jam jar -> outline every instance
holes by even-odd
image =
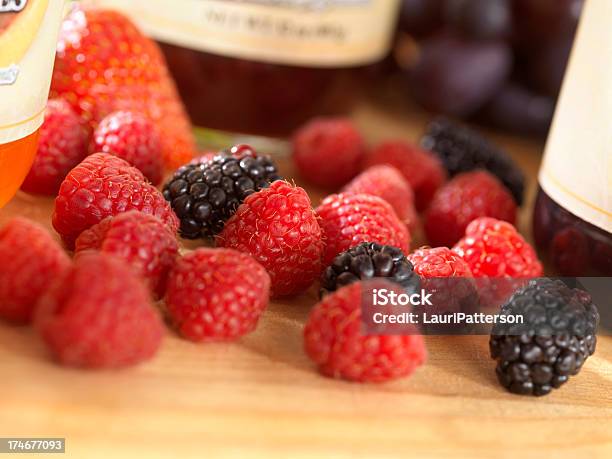
[[[4,206],[18,190],[27,175],[35,157],[38,141],[38,131],[43,122],[45,108],[49,91],[55,53],[55,49],[65,0],[1,0],[0,5],[0,209]]]
[[[586,3],[575,44],[539,175],[540,190],[536,201],[533,219],[534,238],[539,248],[548,255],[553,266],[560,275],[577,276],[601,274],[612,277],[612,2],[598,0]]]
[[[246,0],[242,1],[194,0],[103,0],[96,3],[121,9],[128,13],[144,31],[160,43],[193,122],[200,126],[225,131],[270,136],[284,136],[312,116],[340,114],[349,110],[370,70],[388,54],[399,8],[399,0]]]

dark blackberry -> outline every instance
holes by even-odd
[[[572,289],[559,280],[540,279],[530,281],[528,285],[518,290],[501,309],[501,315],[523,316],[524,324],[495,324],[490,339],[490,354],[497,362],[496,372],[499,382],[512,393],[540,396],[547,394],[554,388],[558,388],[568,380],[570,376],[578,373],[586,360],[596,349],[596,331],[599,320],[599,313],[589,294],[582,289]]]
[[[422,147],[433,152],[439,156],[451,176],[476,169],[485,169],[497,176],[510,191],[518,204],[522,206],[524,194],[524,174],[518,166],[507,153],[471,129],[454,123],[444,118],[440,118],[430,124],[426,133],[421,142]]]
[[[221,231],[225,223],[234,213],[238,207],[248,195],[267,187],[274,181],[280,179],[275,163],[267,156],[259,155],[249,146],[241,145],[232,148],[229,152],[221,153],[208,162],[187,164],[178,169],[172,178],[164,186],[163,195],[170,203],[180,222],[180,233],[183,238],[189,239],[210,238]]]
[[[321,296],[357,281],[375,278],[386,278],[400,285],[409,293],[416,292],[420,287],[420,278],[415,272],[412,264],[400,249],[392,246],[385,246],[375,243],[365,242],[349,249],[336,256],[331,265],[324,270],[321,279]]]

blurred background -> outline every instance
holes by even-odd
[[[312,116],[346,114],[364,94],[396,104],[415,104],[429,111],[478,122],[515,134],[544,138],[549,128],[584,0],[388,0],[373,2],[366,6],[359,2],[341,2],[343,11],[335,16],[326,10],[338,2],[200,2],[196,9],[194,2],[182,1],[170,10],[164,0],[144,1],[93,0],[96,4],[124,9],[148,34],[159,40],[194,124],[224,131],[280,136],[285,136]],[[347,40],[355,39],[349,33],[358,28],[370,44],[391,39],[376,56],[348,61],[342,54],[348,50],[333,44],[334,33],[349,32]],[[349,7],[373,11],[365,24],[351,24],[344,19],[352,14]],[[303,58],[308,47],[314,48],[325,43],[320,61],[310,55],[311,65]],[[296,45],[293,58],[279,58],[276,47]],[[304,8],[298,24],[283,15],[294,8]],[[275,27],[273,34],[277,41],[258,41],[269,32],[262,26]],[[187,25],[192,27],[192,35],[178,29]],[[281,13],[256,8],[269,8],[276,5]],[[237,35],[242,34],[249,42],[238,42]],[[241,48],[249,48],[246,59]],[[249,27],[241,27],[236,17]]]

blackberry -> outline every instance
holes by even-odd
[[[172,178],[164,185],[163,194],[180,220],[180,233],[183,238],[189,239],[210,238],[221,231],[225,223],[234,213],[247,196],[269,186],[274,181],[280,179],[275,163],[267,156],[259,155],[249,146],[240,145],[218,155],[208,162],[200,163],[190,163],[178,169]]]
[[[444,164],[449,174],[453,176],[459,173],[479,169],[485,169],[497,177],[510,191],[518,204],[522,205],[524,197],[524,184],[525,180],[523,172],[507,153],[471,129],[454,123],[444,118],[440,118],[430,124],[425,135],[421,141],[422,147],[437,154]]]
[[[331,265],[324,270],[321,279],[321,296],[357,281],[375,278],[386,278],[400,285],[410,293],[416,292],[420,287],[420,278],[414,271],[414,267],[399,248],[374,243],[364,242],[343,252],[335,257]]]
[[[502,306],[501,315],[522,315],[524,324],[495,324],[490,340],[490,354],[497,362],[496,373],[500,383],[511,392],[519,394],[540,396],[547,394],[554,388],[558,388],[579,372],[587,358],[594,353],[596,345],[596,331],[599,320],[599,313],[589,294],[582,289],[572,289],[559,280],[539,279],[530,281],[525,287],[520,289]]]

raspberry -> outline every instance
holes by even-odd
[[[293,138],[293,159],[300,175],[311,183],[323,187],[335,188],[343,185],[353,178],[360,171],[366,151],[366,147],[362,136],[350,120],[342,118],[319,118],[311,121],[297,131]]]
[[[88,155],[89,132],[84,121],[76,113],[67,102],[60,99],[49,100],[45,113],[45,120],[39,131],[38,149],[31,169],[21,187],[22,190],[31,193],[50,195],[55,195],[67,173]]]
[[[155,185],[161,182],[163,171],[162,149],[159,135],[154,124],[143,115],[135,112],[125,111],[118,111],[110,114],[102,120],[94,132],[92,143],[92,151],[112,154],[125,160],[138,169]]]
[[[178,244],[175,237],[167,227],[156,217],[137,211],[129,211],[115,216],[107,217],[99,223],[86,230],[76,239],[75,252],[91,249],[115,255],[128,263],[136,273],[144,277],[150,289],[159,297],[163,296],[167,274],[173,265],[178,252]]]
[[[472,221],[466,229],[465,237],[454,246],[453,251],[462,257],[469,265],[475,277],[503,277],[522,278],[537,277],[542,275],[543,269],[535,251],[523,238],[512,224],[492,218],[484,217]]]
[[[248,195],[267,187],[274,181],[279,179],[276,165],[270,157],[258,154],[248,145],[236,145],[229,152],[218,154],[209,161],[203,160],[194,161],[178,169],[170,180],[165,184],[163,193],[166,200],[170,202],[173,209],[181,221],[180,232],[182,237],[188,239],[209,238],[219,233],[223,228],[225,221],[231,217],[239,206]]]
[[[446,247],[428,248],[430,247],[423,247],[410,254],[407,258],[414,265],[414,269],[417,274],[426,278],[472,277],[472,273],[468,264],[458,255]]]
[[[468,314],[478,311],[479,298],[470,268],[462,258],[446,247],[431,248],[427,247],[422,247],[408,256],[408,260],[414,265],[414,270],[422,279],[422,286],[431,296],[430,300],[432,305],[428,307],[426,312],[441,315],[462,312]],[[461,325],[451,323],[447,324],[426,324],[422,328],[429,333],[436,334],[464,334],[470,331]]]
[[[414,194],[410,185],[397,169],[391,166],[385,165],[378,165],[369,168],[356,177],[348,184],[344,187],[343,191],[348,192],[369,194],[380,197],[389,203],[393,208],[400,219],[412,230],[418,228],[418,217],[414,204]]]
[[[364,242],[343,252],[333,259],[332,264],[325,269],[321,277],[321,296],[357,281],[375,278],[385,278],[401,286],[406,292],[415,293],[420,287],[420,277],[414,273],[412,264],[408,261],[400,249],[390,246],[383,246],[379,244]]]
[[[267,188],[248,196],[235,213],[226,223],[224,229],[216,239],[218,246],[232,248],[249,254],[265,267],[270,275],[272,292],[275,297],[297,294],[307,289],[320,274],[323,249],[322,233],[308,195],[303,189],[280,180],[274,182]]]
[[[33,310],[39,298],[53,281],[65,271],[70,265],[70,259],[57,243],[45,229],[33,222],[20,217],[16,217],[9,221],[0,231],[0,289],[0,317],[18,323],[28,323],[31,319]]]
[[[381,198],[366,194],[343,193],[327,196],[316,210],[320,218],[320,223],[325,243],[325,248],[323,258],[323,265],[328,266],[338,254],[363,242],[375,242],[379,244],[397,247],[405,253],[409,252],[411,236],[407,228],[399,219],[389,204]]]
[[[389,141],[379,145],[369,156],[366,165],[371,166],[381,164],[391,165],[397,168],[412,187],[415,195],[417,210],[422,211],[427,207],[437,189],[446,181],[446,173],[441,163],[436,156],[427,151],[402,141]]]
[[[522,171],[509,155],[483,137],[479,133],[468,128],[454,123],[446,119],[440,118],[431,123],[426,134],[421,141],[421,145],[436,154],[444,164],[449,174],[453,176],[459,173],[479,169],[485,169],[497,177],[511,192],[517,203],[521,205],[523,201],[525,179]]]
[[[327,376],[361,382],[382,382],[409,375],[426,360],[426,351],[423,337],[419,335],[399,335],[395,336],[375,335],[366,335],[361,332],[361,321],[362,282],[355,282],[328,295],[314,307],[310,314],[304,330],[304,345],[306,353],[318,366],[321,373]]]
[[[168,312],[174,324],[182,336],[194,341],[232,340],[240,337],[254,330],[269,301],[270,278],[265,269],[250,256],[231,249],[222,249],[200,248],[179,259],[169,275],[166,302]]]
[[[441,188],[435,195],[427,211],[425,219],[425,230],[429,243],[435,246],[445,246],[450,247],[463,237],[467,225],[473,220],[480,217],[491,217],[514,224],[516,217],[517,208],[513,197],[497,178],[485,171],[479,170],[458,175]]]
[[[70,172],[62,184],[57,198],[52,219],[54,227],[69,248],[74,247],[74,242],[80,233],[107,217],[131,210],[137,210],[159,217],[173,232],[177,232],[178,220],[168,204],[158,190],[148,183],[140,171],[121,159],[105,153],[97,153],[88,157]]]
[[[147,289],[139,277],[122,261],[108,254],[90,251],[81,253],[76,257],[74,265],[61,276],[40,299],[35,317],[35,325],[51,352],[60,363],[67,366],[97,368],[111,368],[128,366],[148,359],[156,353],[162,341],[164,329],[160,316],[151,303]]]
[[[490,340],[491,357],[497,361],[496,372],[499,382],[509,391],[516,394],[542,396],[566,383],[572,375],[578,374],[588,357],[595,352],[597,338],[596,333],[599,320],[599,313],[589,294],[582,290],[569,288],[560,280],[536,279],[515,293],[507,303],[502,306],[500,316],[518,316],[527,317],[523,325],[512,325],[497,323],[493,328]]]

